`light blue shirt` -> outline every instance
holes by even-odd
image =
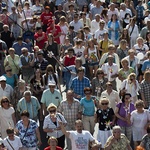
[[[62,100],[62,99],[61,95],[59,91],[55,89],[53,94],[50,90],[51,89],[48,89],[44,90],[44,91],[42,95],[41,102],[42,103],[46,105],[47,108],[51,102],[52,103],[58,107],[60,103]]]
[[[37,98],[33,96],[31,96],[31,101],[29,102],[26,101],[24,97],[20,99],[17,105],[17,110],[21,113],[25,110],[29,112],[30,115],[29,118],[33,119],[37,117],[38,113],[38,111],[40,108],[41,107]]]
[[[95,110],[95,105],[93,100],[92,99],[88,100],[87,101],[85,96],[84,98],[81,99],[80,103],[83,109],[83,115],[88,116],[94,116]]]

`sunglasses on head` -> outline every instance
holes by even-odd
[[[108,105],[108,103],[101,103],[101,105]]]
[[[7,72],[11,72],[13,70],[11,69],[7,70],[5,71]]]
[[[48,112],[52,113],[55,113],[56,112],[56,108],[55,110],[51,110]]]

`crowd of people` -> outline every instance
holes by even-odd
[[[128,150],[137,149],[150,150],[150,46],[150,0],[68,0],[1,0],[0,3],[0,138],[0,150],[60,150],[64,149],[69,150]],[[96,124],[98,125],[98,130],[94,136]]]

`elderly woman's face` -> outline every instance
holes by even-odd
[[[119,129],[115,129],[113,132],[113,137],[114,135],[115,139],[119,139],[121,135],[121,130]]]
[[[109,104],[110,103],[106,100],[102,100],[101,103],[102,110],[103,109],[107,109]]]

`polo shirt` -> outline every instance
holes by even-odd
[[[55,89],[53,94],[50,90],[51,89],[48,89],[44,90],[44,91],[42,95],[41,102],[42,103],[46,105],[47,108],[51,102],[52,103],[58,107],[60,103],[62,100],[62,99],[61,95],[59,91]]]

